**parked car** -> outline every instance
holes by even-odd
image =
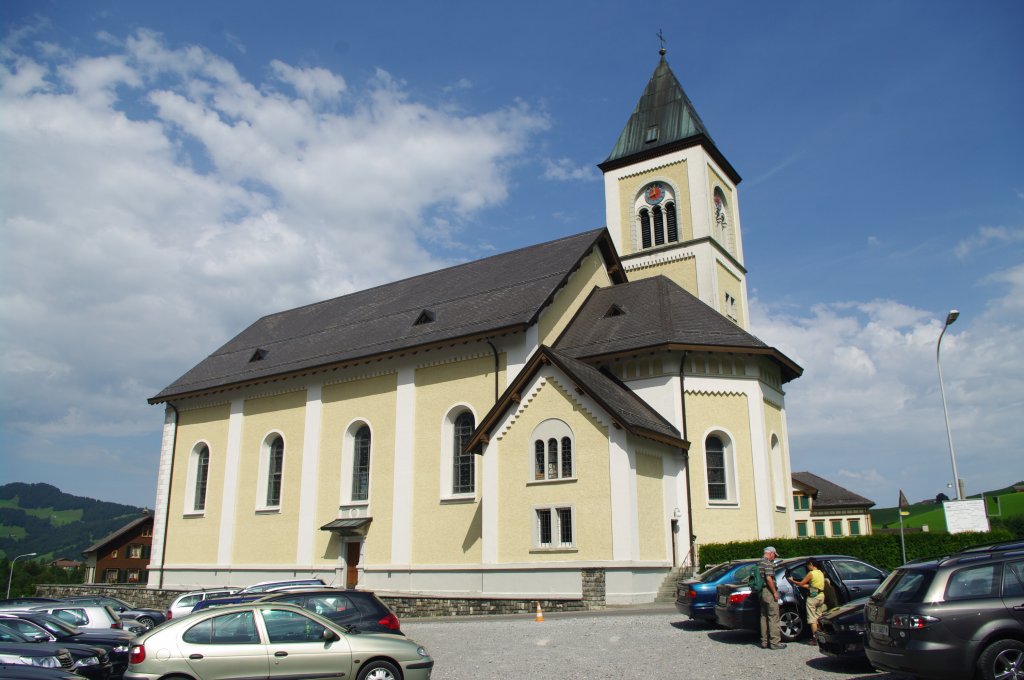
[[[82,644],[57,644],[50,641],[48,636],[38,632],[34,625],[27,622],[21,622],[30,629],[20,630],[19,620],[0,621],[0,642],[11,642],[38,645],[42,648],[47,648],[56,653],[65,648],[71,655],[73,664],[70,670],[92,680],[106,680],[110,677],[112,668],[107,651],[103,648]]]
[[[321,588],[326,585],[321,579],[295,579],[294,580],[261,582],[247,587],[231,595],[217,598],[206,598],[196,603],[193,608],[193,612],[199,611],[206,608],[254,601],[269,592],[274,592],[292,589],[303,589],[312,587]]]
[[[826,578],[826,602],[831,608],[871,594],[887,575],[887,571],[853,557],[841,555],[819,555],[790,558],[776,561],[776,583],[783,602],[780,611],[780,626],[782,638],[787,642],[799,639],[807,631],[805,597],[804,589],[793,586],[786,578],[802,579],[807,572],[806,561],[811,558],[818,563]],[[715,611],[718,624],[728,628],[759,630],[760,601],[747,584],[723,584],[718,586]]]
[[[135,619],[147,629],[159,624],[166,620],[166,614],[162,611],[150,608],[136,607],[118,598],[107,596],[74,596],[63,598],[64,602],[79,604],[89,604],[106,606],[117,612],[120,616]]]
[[[0,642],[0,664],[21,665],[70,671],[73,666],[73,658],[68,650],[59,646],[45,645],[29,642]]]
[[[818,622],[817,643],[820,651],[824,654],[831,656],[866,660],[864,649],[864,637],[867,626],[864,616],[864,608],[867,598],[860,598],[830,611],[820,617]]]
[[[218,607],[173,620],[140,636],[132,646],[127,680],[156,680],[170,675],[190,677],[266,677],[268,664],[282,677],[352,677],[358,680],[428,680],[434,662],[423,647],[403,636],[383,634],[361,634],[348,631],[345,627],[295,605],[266,602]]]
[[[1024,540],[974,547],[946,557],[910,562],[896,569],[870,598],[864,610],[868,627],[865,648],[868,659],[875,668],[933,678],[1020,678],[1024,672]]]
[[[81,628],[114,629],[123,629],[120,616],[109,607],[98,605],[77,605],[66,603],[57,603],[33,607],[32,609],[50,614],[74,626]]]
[[[676,591],[677,595],[675,603],[676,610],[692,619],[709,623],[715,623],[715,605],[718,585],[726,583],[744,583],[756,568],[758,560],[736,560],[713,566],[701,573],[695,578],[681,579],[677,582]]]
[[[371,591],[365,591],[334,589],[316,589],[318,590],[278,592],[261,597],[257,602],[278,602],[294,604],[314,612],[339,624],[352,627],[361,632],[374,632],[402,634],[399,620],[390,608]]]
[[[21,665],[7,664],[0,661],[0,678],[7,680],[81,680],[81,676],[72,672],[65,671],[61,669],[52,669]]]
[[[50,636],[50,641],[63,644],[80,643],[102,647],[108,651],[112,666],[112,677],[119,678],[127,667],[130,643],[135,636],[125,631],[116,629],[86,629],[78,628],[52,615],[36,610],[10,611],[0,612],[0,621],[7,621],[11,619],[18,619],[31,622],[47,632]]]
[[[237,593],[239,589],[235,588],[219,588],[215,589],[202,590],[185,593],[176,597],[169,606],[166,613],[166,619],[179,618],[192,612],[193,607],[202,600],[207,599],[226,597]]]

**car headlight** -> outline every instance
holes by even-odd
[[[424,647],[420,646],[417,649],[417,651],[418,655],[425,658],[429,656],[427,652]]]
[[[24,665],[48,668],[61,668],[60,664],[56,657],[50,656],[25,656],[10,654],[0,654],[0,663],[19,665]]]
[[[89,656],[78,660],[75,666],[78,667],[94,666],[99,664],[99,659],[95,656]]]

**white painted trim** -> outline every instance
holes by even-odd
[[[322,384],[313,384],[307,387],[299,505],[299,523],[296,556],[296,564],[311,564],[313,560],[314,537],[317,530],[316,513],[319,472],[320,437],[323,410],[322,393]]]
[[[160,583],[163,564],[163,548],[168,519],[168,503],[170,496],[171,473],[173,464],[175,437],[177,426],[176,412],[169,403],[165,408],[165,421],[162,434],[155,503],[154,508],[154,529],[152,541],[149,577],[148,586],[157,587]],[[94,565],[90,569],[95,570]]]
[[[635,518],[636,512],[635,460],[631,457],[627,447],[627,435],[625,431],[609,428],[610,436],[608,442],[612,552],[612,559],[617,562],[636,559],[638,552],[633,549],[634,543],[638,543]]]
[[[482,546],[481,559],[484,565],[496,564],[498,560],[499,532],[499,506],[500,502],[499,483],[499,442],[495,440],[490,442],[484,449],[482,457],[483,473],[481,496],[482,510]]]
[[[233,544],[237,510],[238,474],[240,467],[241,445],[244,420],[244,399],[236,399],[231,402],[229,419],[225,463],[224,483],[222,497],[221,519],[218,546],[218,565],[230,565],[232,561]]]
[[[412,536],[413,476],[414,463],[416,396],[415,367],[401,368],[398,373],[396,397],[393,513],[391,556],[393,562],[399,564],[411,564]]]
[[[773,518],[774,508],[770,462],[766,439],[766,425],[763,404],[763,396],[760,384],[756,383],[752,392],[748,397],[748,416],[750,423],[752,467],[754,478],[755,504],[759,538],[769,538],[774,536]]]

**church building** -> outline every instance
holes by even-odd
[[[515,598],[578,597],[598,574],[607,604],[651,602],[671,569],[692,565],[700,544],[795,535],[784,385],[802,374],[798,364],[751,334],[736,172],[718,149],[661,52],[660,61],[608,158],[599,166],[604,176],[607,226],[260,318],[149,401],[165,406],[149,587],[186,588],[316,576],[331,584],[392,593],[441,597]]]

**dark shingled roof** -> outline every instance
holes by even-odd
[[[856,506],[868,508],[876,503],[812,473],[804,471],[792,473],[792,479],[802,484],[817,492],[814,498],[814,508],[847,507]]]
[[[106,544],[127,533],[142,524],[148,522],[153,523],[153,516],[147,512],[140,517],[131,521],[93,544],[82,552],[83,555],[99,550]]]
[[[668,348],[762,354],[769,356],[781,367],[783,382],[797,378],[803,370],[783,354],[749,333],[664,276],[657,276],[625,284],[594,290],[562,335],[554,344],[555,348],[569,356],[584,359],[632,352],[640,350]]]
[[[718,151],[699,115],[662,54],[661,58],[642,95],[608,158],[598,166],[605,171],[675,150],[699,144],[703,145],[736,184],[740,181],[739,175]],[[648,131],[654,129],[657,133],[657,138],[649,142]]]
[[[597,368],[551,348],[542,345],[509,387],[483,419],[466,446],[466,450],[477,450],[481,442],[497,426],[504,414],[518,402],[522,391],[544,364],[551,363],[564,372],[574,383],[573,387],[577,388],[597,402],[616,423],[631,433],[682,448],[688,448],[688,443],[682,439],[678,430],[655,410],[616,378]]]
[[[508,329],[524,328],[536,321],[540,313],[592,248],[600,248],[615,282],[626,280],[606,230],[599,229],[433,272],[299,308],[270,315],[259,320],[148,401],[158,403],[176,397],[325,366]]]

